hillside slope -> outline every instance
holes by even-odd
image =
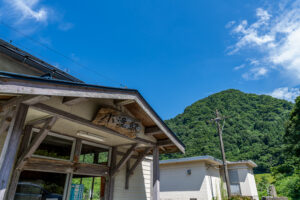
[[[254,171],[259,172],[269,172],[270,167],[278,165],[284,160],[283,150],[283,137],[286,120],[293,104],[284,100],[280,100],[266,95],[247,94],[237,90],[230,89],[225,91],[220,92],[198,101],[185,109],[184,113],[180,114],[174,118],[166,121],[168,125],[178,136],[182,140],[186,146],[186,155],[179,154],[163,156],[163,159],[178,157],[186,157],[202,155],[211,155],[221,159],[218,136],[215,125],[209,120],[215,117],[214,113],[217,108],[223,115],[229,117],[226,121],[223,134],[224,143],[227,159],[232,161],[239,160],[245,160],[250,159],[257,163],[259,167]]]

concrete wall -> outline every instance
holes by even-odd
[[[242,165],[230,166],[229,169],[236,169],[238,172],[239,181],[240,185],[241,195],[244,196],[252,196],[253,198],[259,200],[258,195],[254,176],[253,171],[251,168],[244,164]]]
[[[209,185],[208,188],[208,199],[210,199],[214,198],[220,200],[221,198],[221,192],[220,188],[221,184],[221,180],[219,170],[219,168],[214,167],[210,166],[208,167],[207,168],[207,177],[208,181],[207,181]]]
[[[207,171],[207,166],[203,163],[181,163],[169,165],[160,165],[161,179],[161,191],[160,196],[161,200],[189,200],[192,198],[199,200],[204,200],[211,199],[212,193],[217,194],[214,188],[217,188],[214,186],[218,181],[218,170],[214,169],[208,169]],[[188,169],[192,170],[191,171],[191,175],[186,174]]]
[[[133,175],[130,177],[129,182],[129,189],[125,191],[125,182],[126,170],[126,166],[122,167],[122,168],[118,173],[115,178],[114,197],[115,200],[150,200],[151,198],[152,172],[151,173],[152,166],[152,162],[151,158],[146,158],[136,169]],[[135,161],[135,159],[131,159],[131,166]],[[121,155],[120,157],[119,155],[117,160],[121,160]]]

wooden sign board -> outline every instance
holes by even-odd
[[[144,132],[144,128],[142,124],[142,123],[130,116],[117,110],[110,108],[101,108],[98,112],[94,120],[93,121],[94,124],[104,126],[118,132],[127,136],[131,138],[136,138],[137,133],[142,133]]]

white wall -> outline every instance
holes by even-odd
[[[255,180],[254,176],[253,171],[251,168],[244,164],[242,165],[230,166],[229,169],[236,169],[238,172],[239,181],[240,185],[241,193],[242,196],[252,196],[253,198],[258,200],[258,195]]]
[[[209,167],[207,167],[207,179],[208,179],[207,183],[209,184],[208,187],[208,199],[210,199],[214,198],[220,200],[221,198],[221,194],[220,190],[221,182],[219,170],[220,169],[212,166]]]
[[[152,162],[153,161],[148,158],[142,162],[135,170],[133,175],[130,177],[129,182],[129,189],[125,191],[125,187],[126,165],[119,171],[115,178],[114,197],[115,200],[150,200],[151,198],[152,173],[151,170]],[[131,159],[131,166],[136,161],[135,159]],[[121,155],[120,157],[119,155],[117,160],[121,160]]]
[[[160,165],[161,191],[160,196],[161,200],[190,200],[190,198],[195,198],[198,200],[206,200],[211,199],[212,194],[210,180],[210,176],[207,175],[207,169],[206,165],[202,162],[202,163],[196,162],[198,163],[182,163],[167,165]],[[214,177],[216,173],[212,168],[209,173],[212,178],[212,185],[216,182],[218,176]],[[187,170],[191,168],[191,175],[187,175]]]

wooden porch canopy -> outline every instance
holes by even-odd
[[[33,96],[38,96],[30,103],[32,109],[46,113],[51,115],[55,115],[63,119],[99,129],[103,129],[112,135],[116,135],[127,140],[111,145],[113,146],[138,142],[145,144],[156,144],[162,147],[162,153],[185,152],[185,146],[169,128],[165,124],[161,118],[156,113],[137,90],[129,89],[106,87],[66,81],[16,74],[4,72],[0,72],[0,100],[2,105],[9,104],[14,98],[26,95]],[[92,119],[95,115],[96,110],[102,106],[108,106],[125,109],[133,116],[141,122],[145,128],[144,135],[137,136],[134,140],[116,132],[103,127],[101,128],[91,123]],[[91,112],[94,112],[92,116],[82,117],[80,110],[76,115],[76,112],[72,115],[67,112],[71,105],[79,110],[83,106],[90,107]],[[41,103],[38,100],[36,105],[33,101],[42,98],[47,99],[49,103]]]
[[[0,135],[7,130],[13,134],[9,137],[17,137],[10,139],[11,151],[6,152],[5,159],[9,158],[10,160],[1,161],[0,178],[2,182],[0,190],[7,188],[9,174],[4,174],[14,170],[7,196],[9,198],[13,197],[18,179],[22,170],[42,170],[55,172],[91,175],[99,175],[108,177],[108,184],[107,199],[112,200],[112,190],[114,182],[114,177],[121,168],[126,165],[126,188],[128,188],[128,180],[140,162],[148,155],[153,155],[153,173],[154,181],[153,191],[158,194],[152,196],[154,200],[159,199],[159,170],[158,166],[159,158],[159,153],[165,153],[184,152],[185,148],[183,144],[169,128],[165,124],[145,100],[137,90],[106,87],[75,82],[24,75],[5,72],[0,72],[0,115],[1,119],[0,123]],[[68,136],[76,138],[76,143],[74,161],[55,161],[30,157],[50,131],[54,133]],[[133,137],[131,137],[109,127],[93,123],[100,109],[108,107],[124,113],[140,122],[143,129]],[[110,166],[98,166],[91,164],[78,163],[78,158],[81,146],[81,139],[106,145],[112,148]],[[34,139],[29,146],[23,144],[26,139],[26,128],[35,128],[39,130],[39,136]],[[80,132],[89,133],[93,133],[92,137],[86,138],[81,138]],[[16,155],[18,144],[22,135],[23,134],[22,142],[19,148],[19,155]],[[132,157],[136,160],[132,166],[128,162]],[[3,191],[0,191],[0,200],[4,197]],[[117,148],[124,148],[125,152],[119,152]],[[93,137],[103,138],[94,142]],[[116,155],[122,155],[121,159],[118,161]]]

